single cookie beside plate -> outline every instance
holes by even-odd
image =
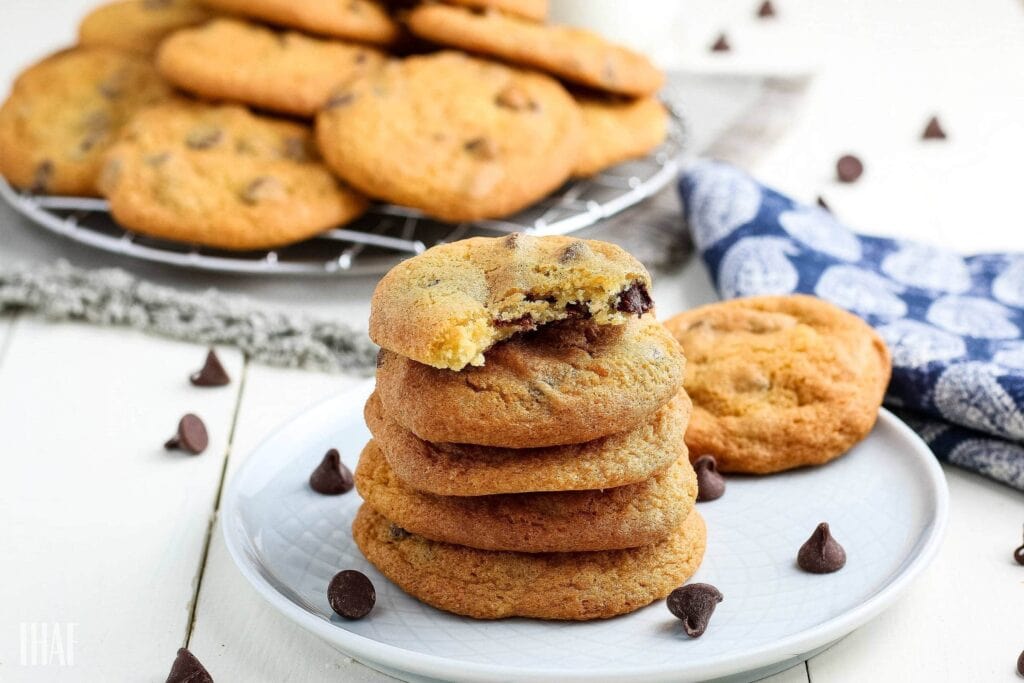
[[[521,334],[493,347],[487,354],[486,365],[456,371],[433,368],[386,350],[380,352],[377,373],[377,391],[386,412],[421,439],[432,442],[450,442],[514,448],[543,447],[585,442],[632,429],[649,420],[654,413],[671,400],[681,386],[685,362],[680,348],[669,332],[650,314],[621,325],[596,325],[583,322],[551,323],[532,333]]]
[[[78,38],[80,45],[92,47],[98,46],[109,47],[146,56],[152,55],[165,37],[179,29],[200,24],[211,17],[213,13],[191,0],[120,0],[97,6],[79,24]]]
[[[674,398],[638,427],[589,442],[546,448],[501,448],[452,443],[430,443],[419,438],[385,413],[377,394],[372,395],[365,406],[364,416],[377,444],[398,477],[419,490],[443,496],[472,496],[549,491],[575,491],[617,487],[644,481],[687,454],[683,437],[692,405],[684,391],[680,391]]]
[[[280,31],[234,19],[219,19],[200,27],[176,32],[161,45],[157,59],[157,66],[163,76],[180,88],[208,99],[243,103],[254,107],[297,116],[312,117],[325,103],[335,87],[367,71],[380,67],[385,59],[384,53],[370,47],[316,38],[292,31]]]
[[[407,532],[364,504],[353,523],[353,536],[362,553],[379,571],[413,597],[439,609],[480,619],[495,619],[515,616],[562,620],[585,620],[607,618],[634,611],[666,596],[694,574],[702,561],[706,544],[706,528],[700,514],[694,510],[668,538],[657,543],[636,548],[598,552],[564,553],[523,553],[481,550],[429,540]]]
[[[366,209],[366,200],[339,183],[318,159],[307,126],[255,115],[241,107],[175,102],[151,108],[133,119],[107,156],[99,186],[109,200],[112,216],[125,228],[155,237],[233,250],[273,248],[300,241],[353,219]]]
[[[590,95],[581,95],[576,97],[582,111],[585,135],[580,157],[574,171],[575,176],[585,177],[592,176],[609,167],[628,160],[644,156],[664,142],[667,134],[668,114],[663,104],[654,97],[631,99]]]
[[[207,6],[233,15],[247,17],[277,25],[297,29],[316,34],[381,45],[394,44],[400,37],[400,28],[381,3],[373,0],[200,0]]]
[[[48,57],[28,69],[16,79],[10,95],[0,110],[0,173],[15,187],[41,194],[92,196],[99,194],[96,185],[104,153],[126,121],[139,110],[171,97],[171,90],[147,60],[114,49],[95,47],[64,50]]]
[[[612,43],[589,31],[565,26],[543,25],[525,19],[496,12],[477,13],[465,8],[431,4],[424,4],[409,12],[406,22],[413,33],[427,40],[544,71],[571,82],[609,92],[636,97],[654,94],[664,83],[664,74],[643,55],[627,48]]]
[[[764,474],[828,462],[849,450],[871,432],[892,371],[889,352],[880,336],[861,319],[821,299],[802,295],[738,298],[697,308],[673,317],[665,323],[683,347],[688,362],[685,387],[695,406],[685,438],[692,458],[711,453],[722,471]]]
[[[558,320],[583,319],[600,324],[621,324],[631,317],[644,314],[652,308],[650,275],[641,263],[618,246],[605,242],[561,236],[537,237],[517,233],[501,238],[472,238],[435,247],[392,268],[379,283],[372,297],[369,334],[380,347],[434,367],[458,370],[468,365],[483,365],[485,352],[496,342]]]
[[[317,138],[325,160],[338,175],[369,196],[418,209],[433,217],[450,222],[507,216],[546,196],[569,178],[581,147],[582,132],[579,108],[558,82],[546,76],[448,51],[393,61],[380,70],[353,81],[335,93],[317,117]]]

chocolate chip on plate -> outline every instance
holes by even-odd
[[[862,162],[855,156],[847,154],[839,158],[836,163],[836,170],[838,181],[845,183],[851,183],[856,181],[862,175],[864,168]]]
[[[771,18],[776,16],[775,8],[770,0],[764,0],[758,8],[757,15],[760,18]]]
[[[846,564],[846,554],[844,549],[831,535],[828,523],[822,522],[816,528],[809,539],[802,545],[798,553],[797,562],[798,566],[805,571],[818,574],[836,572]]]
[[[937,116],[933,116],[928,122],[921,136],[923,140],[935,140],[946,139],[947,136],[938,119]]]
[[[697,501],[701,502],[710,501],[720,498],[724,493],[726,484],[724,478],[718,470],[716,460],[713,455],[702,455],[694,461],[693,466],[697,476],[698,488]]]
[[[339,450],[331,448],[325,455],[321,462],[311,474],[309,478],[310,487],[316,492],[325,495],[337,495],[346,493],[352,489],[354,485],[353,473],[341,462]]]
[[[1014,560],[1019,564],[1024,565],[1024,545],[1021,545],[1014,550]]]
[[[201,387],[216,387],[228,385],[230,382],[230,377],[223,366],[213,349],[209,349],[204,365],[201,369],[190,376],[190,381],[194,386]]]
[[[731,50],[731,46],[725,33],[721,33],[710,48],[712,52],[727,52]]]
[[[330,582],[328,588],[328,600],[332,608],[338,615],[348,619],[360,619],[366,616],[374,607],[376,596],[373,584],[364,574],[355,570],[344,570],[335,575]]]
[[[179,422],[177,433],[164,444],[166,450],[180,449],[193,454],[200,454],[207,448],[209,441],[207,430],[202,420],[194,414],[189,413],[183,416]]]
[[[666,601],[669,611],[683,622],[684,630],[689,637],[696,638],[701,636],[705,632],[709,621],[718,603],[723,601],[723,594],[712,585],[704,583],[695,583],[682,586],[671,592]]]
[[[213,678],[195,656],[187,648],[179,648],[171,669],[166,679],[166,683],[213,683]]]

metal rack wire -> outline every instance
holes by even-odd
[[[665,143],[647,157],[615,166],[591,178],[570,181],[557,192],[511,217],[456,224],[441,223],[407,207],[382,204],[374,205],[364,216],[343,228],[333,229],[303,242],[280,249],[248,252],[231,252],[152,238],[125,230],[110,217],[106,200],[92,198],[36,195],[16,190],[0,176],[0,196],[15,210],[43,228],[74,241],[113,253],[174,266],[229,273],[281,275],[355,275],[382,274],[402,259],[422,252],[430,246],[470,236],[522,232],[540,235],[566,234],[583,229],[638,203],[659,191],[675,177],[684,145],[683,118],[673,111],[670,120],[670,133]]]

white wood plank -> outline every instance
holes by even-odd
[[[61,680],[162,680],[186,634],[195,581],[222,472],[228,434],[236,406],[239,385],[203,390],[191,387],[186,377],[204,361],[205,349],[128,332],[73,324],[53,324],[22,316],[0,367],[0,430],[4,468],[0,483],[0,603],[4,629],[0,638],[0,679],[23,681],[54,681],[58,676],[53,666],[21,666],[21,623],[30,635],[31,623],[74,623],[74,666],[62,671]],[[184,412],[197,412],[206,422],[212,439],[207,452],[195,457],[161,448]],[[230,373],[239,376],[241,354],[225,352],[222,357]]]
[[[309,683],[347,681],[372,682],[393,680],[352,660],[276,612],[252,589],[235,567],[224,544],[218,522],[211,545],[197,606],[195,623],[189,647],[204,663],[217,681],[298,681]],[[250,365],[228,464],[228,480],[255,446],[278,425],[303,409],[345,389],[360,381],[352,377],[328,375]]]
[[[807,670],[805,661],[801,663],[772,676],[759,680],[758,683],[809,683],[810,679]]]
[[[1024,496],[1014,490],[951,467],[945,467],[952,497],[950,526],[938,558],[901,601],[884,614],[809,662],[811,680],[830,683],[932,681],[1020,681],[1015,672],[1017,657],[1024,648],[1024,568],[1012,561],[1012,550],[1020,544],[1024,519]]]

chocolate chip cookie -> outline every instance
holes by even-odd
[[[361,551],[378,570],[411,596],[439,609],[479,619],[495,619],[515,616],[563,620],[585,620],[607,618],[631,612],[668,595],[696,571],[704,555],[706,536],[704,521],[694,510],[668,538],[653,545],[614,551],[570,553],[525,553],[481,550],[424,539],[399,527],[364,504],[353,523],[353,536]]]
[[[581,147],[580,109],[560,84],[550,78],[450,51],[392,61],[382,69],[355,80],[334,93],[317,118],[317,137],[323,156],[334,171],[354,187],[374,198],[411,207],[448,222],[506,216],[540,199],[561,185],[570,175]]]
[[[407,24],[412,32],[426,40],[548,72],[562,79],[604,91],[637,97],[651,95],[663,85],[664,75],[644,55],[612,43],[589,31],[565,26],[543,25],[521,18],[496,12],[478,13],[465,8],[431,4],[424,4],[411,11],[407,18]]]
[[[397,476],[418,490],[443,496],[470,496],[547,491],[574,491],[617,487],[644,481],[687,454],[683,437],[692,406],[685,392],[680,391],[672,400],[641,425],[623,432],[589,442],[546,448],[493,448],[451,443],[432,443],[424,441],[386,414],[376,393],[371,396],[365,407],[364,416],[377,444]]]
[[[138,110],[171,97],[171,90],[147,60],[109,48],[75,48],[54,54],[31,67],[16,79],[10,95],[0,110],[0,173],[14,186],[42,194],[94,196],[98,194],[96,184],[104,153],[126,121]]]
[[[458,370],[468,365],[483,365],[485,352],[497,342],[562,319],[588,320],[597,324],[621,324],[652,309],[650,276],[642,264],[621,248],[610,243],[559,236],[536,237],[517,233],[501,238],[473,238],[437,246],[392,268],[379,283],[372,298],[369,332],[374,342],[386,349],[433,367]]]
[[[376,443],[372,441],[363,449],[355,475],[356,487],[367,504],[404,529],[430,539],[481,549],[531,552],[594,551],[630,548],[655,543],[667,537],[692,510],[697,492],[696,475],[687,458],[680,458],[668,468],[639,483],[601,490],[529,493],[463,497],[441,496],[419,491],[396,476]]]
[[[310,37],[294,31],[279,31],[233,19],[219,19],[200,27],[177,32],[162,44],[157,57],[157,68],[165,78],[182,89],[208,99],[231,101],[281,113],[310,118],[323,106],[336,86],[383,64],[386,56],[374,48]]]
[[[79,44],[85,46],[105,46],[146,56],[152,55],[165,37],[178,29],[200,24],[212,16],[212,12],[190,0],[120,0],[101,5],[92,10],[82,21],[79,27]]]
[[[366,200],[338,183],[317,157],[309,129],[299,124],[257,116],[238,106],[217,106],[177,101],[152,108],[133,118],[106,158],[100,184],[115,219],[126,228],[151,236],[233,250],[271,248],[299,241],[354,218],[366,208]]]
[[[747,297],[709,305],[676,315],[665,324],[684,347],[688,363],[685,387],[695,406],[685,438],[692,458],[711,453],[722,471],[763,474],[827,462],[846,452],[873,428],[891,372],[890,354],[880,336],[859,318],[827,302],[807,295]]]
[[[638,427],[669,401],[681,386],[685,361],[681,350],[671,335],[650,313],[621,325],[599,325],[577,322],[551,323],[534,332],[518,335],[490,349],[486,364],[457,371],[433,368],[387,350],[380,352],[377,373],[377,392],[386,413],[423,440],[516,448],[533,448],[585,442]]]
[[[631,99],[610,96],[578,95],[577,99],[583,115],[584,141],[574,174],[583,177],[591,176],[609,167],[628,160],[644,156],[664,142],[667,133],[668,115],[664,106],[654,97]]]
[[[390,45],[400,38],[400,29],[382,4],[372,0],[200,0],[207,6],[233,15],[252,18],[272,24],[293,28],[316,34],[381,45]]]

